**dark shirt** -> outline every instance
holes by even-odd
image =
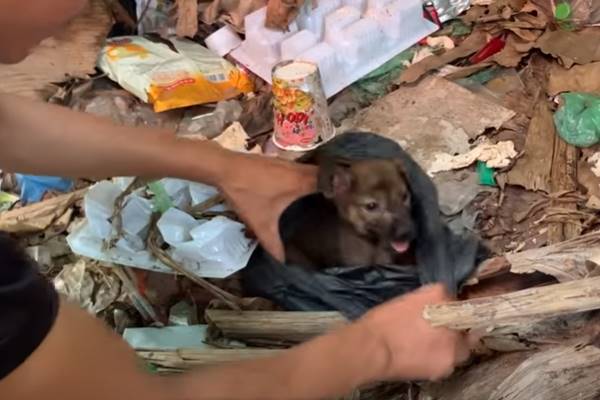
[[[57,294],[52,285],[46,278],[39,273],[36,264],[26,256],[17,243],[6,235],[0,232],[0,379],[4,378],[18,367],[33,353],[42,342],[50,330],[56,318],[59,303]]]

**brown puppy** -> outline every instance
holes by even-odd
[[[411,213],[411,196],[404,169],[397,160],[367,160],[342,164],[320,165],[320,191],[329,201],[311,209],[290,238],[284,243],[286,251],[286,262],[316,268],[404,263],[410,262],[410,246],[415,234]]]

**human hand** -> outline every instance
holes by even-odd
[[[229,173],[219,186],[228,203],[233,207],[240,217],[255,234],[265,249],[278,260],[283,261],[284,257],[284,251],[279,232],[279,219],[284,210],[296,199],[316,191],[317,171],[316,167],[263,156],[240,154],[232,156],[232,161],[228,168]]]
[[[443,285],[439,284],[425,287],[380,306],[369,312],[359,323],[367,327],[380,343],[381,352],[379,359],[376,379],[429,380],[438,380],[449,376],[453,371],[455,366],[466,361],[470,354],[470,350],[479,339],[473,335],[440,327],[434,328],[422,317],[425,306],[433,304],[443,303],[450,300]]]

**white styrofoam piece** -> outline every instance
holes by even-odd
[[[253,241],[249,240],[244,233],[244,225],[224,217],[217,217],[193,229],[191,233],[194,240],[188,242],[175,245],[175,249],[172,255],[178,260],[191,261],[197,261],[200,257],[203,265],[211,266],[215,268],[237,270],[246,265],[254,249]]]
[[[191,197],[191,203],[193,207],[201,203],[218,194],[218,190],[211,186],[199,183],[189,183],[189,190]]]
[[[109,263],[114,263],[132,267],[137,267],[154,271],[163,272],[172,272],[172,270],[153,257],[148,251],[134,251],[133,249],[127,250],[125,245],[116,247],[106,250],[104,247],[104,239],[97,236],[90,227],[89,220],[71,232],[67,238],[67,242],[74,253],[97,260],[103,261]]]
[[[203,184],[194,182],[189,184],[189,190],[191,197],[191,203],[192,207],[202,203],[217,194],[218,194],[217,188]],[[207,211],[222,212],[228,210],[227,204],[218,204]]]
[[[160,182],[163,186],[166,192],[170,197],[172,199],[173,205],[181,210],[188,211],[191,206],[191,198],[189,188],[189,182],[183,180],[171,178],[163,178]]]
[[[90,224],[91,229],[100,237],[108,237],[112,230],[112,226],[109,220],[112,216],[114,208],[114,203],[117,197],[122,191],[118,185],[108,181],[102,181],[92,186],[88,191],[84,197],[84,210]]]
[[[117,180],[113,182],[107,181],[100,182],[91,188],[85,198],[84,205],[87,220],[67,237],[68,243],[74,253],[101,261],[162,272],[173,272],[170,268],[153,257],[146,249],[146,240],[152,209],[151,201],[142,197],[143,188],[134,191],[126,200],[122,215],[123,235],[112,248],[106,250],[105,241],[110,238],[113,229],[110,222],[113,212],[115,199],[127,186],[127,180]],[[209,278],[225,278],[245,266],[256,246],[256,242],[246,238],[243,231],[243,225],[220,216],[209,221],[195,219],[190,215],[176,208],[170,208],[158,222],[160,231],[166,241],[183,246],[185,258],[180,257],[181,251],[175,256],[176,247],[172,245],[168,252],[193,274]],[[162,182],[167,193],[177,196],[183,193],[189,198],[193,198],[200,203],[218,192],[215,188],[197,183],[169,178]],[[207,225],[203,230],[198,228]]]
[[[150,200],[143,198],[136,194],[132,194],[126,199],[126,203],[122,210],[121,215],[123,231],[129,234],[141,237],[145,236],[145,232],[150,225],[152,214],[152,204]]]
[[[231,53],[236,60],[270,83],[272,69],[278,62],[291,59],[315,62],[319,67],[326,96],[330,97],[369,73],[412,45],[437,30],[437,26],[423,17],[422,0],[329,0],[320,2],[316,8],[305,7],[287,33],[264,27],[266,18],[266,7],[246,16],[245,20],[246,40]]]
[[[192,239],[190,231],[201,223],[195,219],[190,215],[176,208],[171,208],[165,212],[157,222],[157,226],[165,242],[172,246]]]
[[[205,39],[205,43],[207,47],[218,55],[222,57],[226,55],[234,49],[238,47],[242,42],[242,41],[238,34],[234,31],[232,27],[228,25],[224,26],[210,35]]]

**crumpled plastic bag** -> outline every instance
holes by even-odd
[[[554,116],[555,125],[560,136],[563,139],[568,143],[580,147],[588,147],[600,142],[600,96],[592,94],[571,92],[573,93],[565,93],[560,95],[561,101],[561,105]]]
[[[427,175],[409,155],[395,141],[370,133],[350,132],[338,136],[301,158],[299,162],[319,164],[322,160],[336,158],[351,159],[396,158],[401,160],[407,173],[413,199],[412,210],[418,233],[415,245],[416,265],[397,265],[346,267],[333,267],[317,272],[295,265],[282,265],[261,248],[253,254],[247,267],[242,271],[243,283],[248,295],[266,297],[288,310],[307,311],[338,310],[350,319],[356,319],[373,307],[395,297],[411,291],[424,284],[443,282],[451,292],[455,293],[474,271],[478,263],[487,257],[489,251],[473,236],[460,236],[453,233],[441,219],[435,185]],[[319,194],[312,194],[298,200],[285,210],[280,220],[280,232],[284,244],[295,228],[295,222],[306,216],[306,207],[319,207],[321,201],[329,201]],[[318,230],[318,220],[314,227]]]
[[[108,39],[100,54],[98,66],[111,79],[117,82],[124,88],[142,100],[152,104],[156,112],[229,99],[253,90],[253,85],[247,74],[230,63],[199,44],[186,39],[171,38],[169,44],[154,41],[138,36],[125,36]]]

